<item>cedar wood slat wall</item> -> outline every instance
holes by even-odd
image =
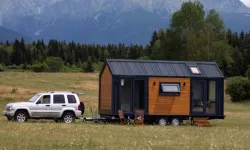
[[[103,110],[111,110],[112,108],[112,76],[109,69],[107,65],[106,65],[103,72],[101,76],[101,89],[100,93],[101,91],[100,104],[100,109]]]
[[[149,114],[152,115],[189,115],[190,113],[190,79],[188,78],[162,78],[152,77],[154,78],[149,78],[149,90],[148,88],[149,94]],[[180,82],[181,91],[180,96],[169,96],[159,95],[159,82]],[[184,81],[185,82],[185,86],[183,86]],[[153,85],[155,81],[156,83],[157,84]]]

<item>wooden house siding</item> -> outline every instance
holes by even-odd
[[[112,108],[112,76],[110,71],[107,65],[106,65],[103,72],[101,76],[100,95],[100,110],[111,110]]]
[[[171,78],[155,77],[151,77],[153,78],[149,78],[148,91],[149,92],[148,103],[149,115],[189,115],[190,113],[190,79],[188,78]],[[180,82],[180,84],[181,92],[179,96],[171,96],[159,95],[159,86],[160,82]],[[184,83],[185,81],[185,85],[184,87]],[[155,86],[154,84],[155,81]]]

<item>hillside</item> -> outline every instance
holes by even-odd
[[[21,39],[22,37],[26,40],[24,41],[30,42],[31,40],[31,38],[27,36],[12,30],[8,29],[5,28],[0,26],[0,42],[6,42],[8,39],[8,41],[12,41],[16,39],[17,37],[17,39]]]

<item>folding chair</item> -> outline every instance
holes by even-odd
[[[136,124],[139,125],[144,125],[144,110],[135,110],[135,119],[134,119]]]
[[[129,122],[130,120],[125,118],[124,115],[123,111],[122,110],[118,110],[118,114],[120,119],[120,122],[124,124],[129,124]]]

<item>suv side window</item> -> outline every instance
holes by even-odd
[[[53,98],[53,103],[56,104],[64,104],[65,103],[65,99],[64,95],[54,95]]]
[[[50,104],[50,95],[43,95],[37,102],[37,104]]]
[[[74,95],[67,95],[68,103],[76,103],[76,99]]]

